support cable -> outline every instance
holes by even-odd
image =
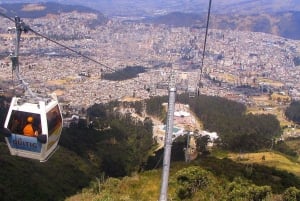
[[[206,28],[204,42],[203,50],[202,55],[200,70],[200,80],[201,82],[203,71],[204,61],[206,49],[207,38],[208,32],[209,24],[211,9],[212,0],[209,1],[208,11],[206,24]]]
[[[55,43],[55,44],[68,50],[84,58],[106,68],[113,72],[117,72],[118,71],[113,68],[109,67],[109,66],[102,63],[90,57],[83,54],[79,51],[74,50],[74,49],[67,46],[48,37],[34,30],[24,23],[25,22],[20,21],[20,22],[22,25],[22,26],[26,27],[27,30],[30,31],[38,36],[39,36],[45,39],[51,41],[49,42]],[[0,12],[0,16],[1,16],[13,22],[15,22],[15,20],[5,14]],[[133,78],[135,81],[139,83],[144,85],[146,83],[137,80],[134,78]]]

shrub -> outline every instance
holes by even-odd
[[[287,188],[283,194],[283,201],[300,201],[300,190],[295,187],[289,187],[291,188]]]
[[[181,199],[191,198],[192,197],[194,193],[207,187],[209,183],[209,172],[205,171],[199,167],[193,166],[191,167],[185,168],[177,172],[175,176],[177,184],[179,185],[177,191],[177,196]]]

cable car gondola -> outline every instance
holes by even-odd
[[[30,28],[20,21],[20,17],[15,17],[16,31],[16,44],[15,55],[11,56],[12,64],[12,68],[16,75],[26,94],[21,97],[13,96],[4,125],[4,131],[5,139],[11,154],[12,155],[39,160],[42,162],[47,161],[52,154],[58,149],[58,142],[61,134],[63,122],[61,112],[56,95],[54,94],[42,97],[37,95],[31,91],[27,83],[23,80],[19,74],[19,63],[18,59],[20,38],[22,31],[27,32]]]
[[[58,147],[58,143],[62,129],[62,117],[56,96],[52,93],[52,97],[47,100],[32,101],[17,97],[13,97],[11,103],[5,122],[4,127],[8,132],[5,138],[7,144],[11,155],[40,160],[42,162],[47,161],[49,157],[53,154]],[[28,126],[31,128],[28,130]]]

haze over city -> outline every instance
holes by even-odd
[[[163,159],[167,144],[172,151],[168,195],[171,200],[243,200],[288,201],[300,196],[299,128],[300,96],[300,2],[296,0],[283,1],[277,0],[213,0],[208,24],[208,0],[173,0],[165,1],[137,0],[127,1],[119,0],[87,1],[72,0],[34,1],[0,0],[0,174],[0,200],[55,200],[77,201],[104,200],[155,201],[159,199],[163,168],[167,166]],[[62,116],[57,125],[63,125],[58,150],[52,154],[47,162],[41,163],[25,151],[27,157],[23,158],[22,148],[32,144],[24,142],[34,139],[38,145],[43,146],[35,137],[25,137],[20,129],[15,129],[13,112],[8,108],[16,105],[15,110],[24,103],[36,104],[36,100],[30,100],[27,86],[37,95],[56,94]],[[51,139],[50,126],[54,122],[48,110],[41,121],[47,145]],[[15,29],[21,28],[19,62],[15,62],[16,42]],[[20,27],[15,27],[15,15],[21,18]],[[14,105],[10,102],[13,96],[22,97]],[[15,153],[8,145],[12,142],[16,142]],[[24,186],[35,186],[33,191],[24,190]],[[12,66],[18,63],[20,68],[18,73]],[[20,122],[22,126],[28,122],[24,117]],[[22,113],[34,112],[29,109],[17,112]],[[28,83],[23,89],[20,80]],[[19,137],[19,142],[10,136]]]
[[[179,11],[180,12],[186,12],[201,13],[207,10],[208,1],[204,0],[169,0],[165,1],[161,0],[134,0],[130,1],[116,0],[113,1],[109,0],[89,0],[85,1],[73,0],[44,0],[46,1],[33,0],[29,1],[25,0],[1,0],[0,3],[26,3],[49,2],[55,2],[63,4],[77,5],[81,5],[89,7],[100,11],[109,16],[127,15],[125,16],[136,15],[145,16],[159,14],[165,14],[169,12]],[[287,0],[283,1],[279,0],[251,0],[253,1],[245,0],[217,0],[213,1],[212,10],[213,13],[252,13],[269,12],[292,11],[300,11],[300,5],[299,1],[295,0]]]

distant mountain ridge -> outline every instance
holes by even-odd
[[[45,3],[30,3],[32,4],[26,3],[18,3],[0,4],[0,11],[11,17],[15,16],[16,15],[23,18],[37,18],[46,16],[48,14],[56,14],[75,11],[85,13],[93,13],[97,14],[99,20],[105,23],[106,19],[102,13],[94,9],[89,8],[84,6],[76,5],[67,5],[51,2],[47,2]]]
[[[212,13],[209,27],[216,29],[226,29],[244,31],[260,32],[269,33],[291,39],[300,40],[300,11],[283,11],[281,12],[265,12],[254,14],[248,14],[228,13],[224,14],[218,13]],[[31,4],[25,3],[18,3],[0,4],[0,11],[11,17],[18,15],[22,18],[34,18],[43,17],[49,14],[56,14],[70,12],[74,11],[86,13],[96,13],[98,17],[96,24],[104,24],[109,20],[100,11],[87,7],[79,5],[68,5],[51,2],[45,3],[35,3]],[[206,23],[206,12],[198,13],[171,12],[171,13],[157,15],[146,18],[141,22],[157,24],[164,24],[172,26],[176,26],[199,27],[197,28],[205,27]],[[245,5],[252,4],[250,1],[244,1],[240,3]]]
[[[152,16],[174,12],[195,13],[202,13],[207,11],[208,4],[208,0],[170,0],[166,1],[162,0],[133,0],[129,1],[119,0],[87,0],[83,1],[79,0],[1,0],[0,3],[29,3],[52,2],[74,5],[79,5],[84,6],[98,10],[108,16]],[[300,11],[300,5],[299,0],[289,0],[287,1],[277,0],[212,0],[212,12],[215,14],[226,14],[230,13],[239,14],[256,14],[264,12]]]
[[[280,36],[287,38],[296,40],[300,40],[300,11],[286,11],[288,12],[268,13],[255,14],[249,15],[227,14],[222,14],[216,15],[212,14],[210,21],[209,27],[215,29],[226,29],[243,31],[260,32],[268,33]],[[195,27],[202,28],[206,26],[206,15],[176,12],[165,15],[152,18],[148,18],[142,21],[144,22],[156,24],[164,24],[172,26],[178,26]]]

